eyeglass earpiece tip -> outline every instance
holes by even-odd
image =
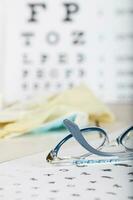
[[[66,128],[70,128],[74,126],[73,125],[74,123],[67,119],[64,119],[63,121],[64,125]]]
[[[64,118],[63,123],[66,123],[71,120],[65,119]]]
[[[64,119],[63,121],[64,125],[68,125],[71,126],[76,125],[74,122],[68,119]]]

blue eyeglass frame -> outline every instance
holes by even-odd
[[[95,154],[96,155],[104,157],[108,157],[106,156],[112,157],[116,156],[120,158],[129,158],[133,157],[133,149],[129,148],[128,148],[123,144],[123,140],[132,129],[133,131],[133,126],[132,126],[126,130],[126,131],[116,138],[116,140],[119,146],[120,144],[129,152],[114,152],[110,153],[108,152],[104,152],[98,149],[101,149],[104,145],[105,143],[110,141],[109,140],[107,134],[105,130],[99,127],[90,127],[82,129],[78,129],[80,128],[73,122],[67,119],[63,120],[63,122],[66,129],[71,133],[68,135],[56,145],[54,149],[50,151],[50,152],[46,158],[47,161],[50,162],[57,160],[64,160],[61,158],[57,157],[59,151],[62,145],[71,138],[74,137],[79,144],[89,152],[87,155]],[[102,144],[96,149],[91,146],[85,139],[82,134],[83,133],[87,132],[90,131],[97,131],[103,135],[104,137]],[[80,156],[81,159],[84,156]]]

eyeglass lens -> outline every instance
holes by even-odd
[[[60,150],[58,155],[60,158],[67,157],[79,157],[83,155],[88,153],[88,151],[83,148],[74,138],[73,136],[72,138],[65,143],[64,144]],[[103,144],[105,140],[105,136],[101,131],[91,130],[92,131],[85,129],[87,130],[81,131],[83,136],[88,143],[94,148],[97,149],[102,145],[103,145]]]
[[[126,148],[133,149],[133,129],[129,131],[128,134],[126,134],[122,141],[123,144]]]

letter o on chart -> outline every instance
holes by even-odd
[[[49,32],[51,33],[48,33],[46,37],[46,41],[50,44],[54,44],[53,45],[58,43],[60,39],[60,37],[58,33],[54,32]]]

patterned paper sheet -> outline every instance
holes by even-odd
[[[132,161],[117,164],[99,165],[90,165],[85,167],[67,166],[53,166],[45,162],[45,154],[41,153],[31,156],[30,156],[13,161],[1,164],[0,167],[0,200],[67,200],[65,199],[74,200],[105,200],[124,200],[133,199],[133,194],[132,190],[133,186],[133,165]]]

